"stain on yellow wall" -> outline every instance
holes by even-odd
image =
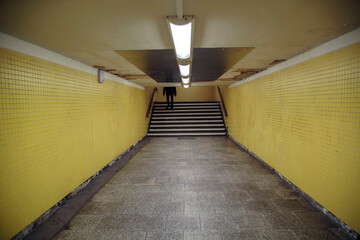
[[[36,58],[4,49],[0,49],[0,186],[0,239],[9,239],[15,235],[121,153],[146,135],[148,121],[145,116],[148,101],[145,91],[106,79],[104,84],[98,84],[96,76]]]
[[[304,62],[232,88],[225,90],[225,101],[228,108],[229,116],[226,121],[231,136],[274,168],[306,193],[355,230],[360,233],[360,61],[360,42],[347,47]]]

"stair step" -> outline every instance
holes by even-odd
[[[218,124],[161,124],[155,125],[157,124],[150,125],[150,128],[162,128],[179,127],[224,127],[224,124],[220,124],[222,123]]]
[[[164,102],[158,102],[154,104],[147,136],[218,136],[222,136],[226,135],[226,130],[219,102],[174,102],[174,109],[166,109],[168,103]]]
[[[208,102],[210,103],[202,102],[194,103],[190,102],[188,103],[184,103],[174,102],[173,106],[175,107],[176,106],[219,106],[219,103],[215,102]],[[159,103],[155,103],[154,106],[166,106],[167,104],[166,102],[164,102]]]
[[[158,110],[154,109],[153,113],[170,113],[177,112],[175,113],[184,112],[190,113],[193,112],[220,112],[220,109],[218,108],[216,109],[192,109],[176,110],[178,109],[170,110]]]
[[[186,117],[188,116],[181,117],[177,116],[171,117],[152,117],[152,119],[156,120],[165,119],[163,120],[178,119],[222,119],[222,118],[221,114],[220,116],[190,116]]]
[[[159,129],[151,129],[150,127],[149,131],[152,132],[160,132],[158,131],[165,132],[187,132],[189,131],[194,132],[211,131],[225,131],[225,128],[177,128]]]
[[[164,121],[151,121],[152,124],[157,124],[157,123],[161,124],[166,123],[221,123],[224,121],[222,120],[209,120],[205,119],[203,120],[180,120]]]
[[[219,109],[219,108],[218,104],[217,106],[211,106],[213,105],[207,106],[175,106],[174,104],[174,108],[175,110],[182,109]],[[155,110],[162,109],[162,110],[166,108],[166,105],[162,106],[156,106],[156,105],[152,108]]]
[[[201,112],[199,113],[200,112],[192,113],[178,113],[174,112],[172,113],[154,113],[153,116],[198,116],[202,115],[209,116],[216,116],[221,115],[221,112],[202,113]]]
[[[209,133],[203,132],[205,133],[199,133],[194,132],[190,133],[148,133],[147,136],[223,136],[227,134],[224,132],[217,132]]]

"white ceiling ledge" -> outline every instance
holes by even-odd
[[[319,56],[323,55],[336,50],[340,49],[358,42],[360,42],[360,28],[345,34],[337,38],[327,42],[315,48],[281,63],[267,69],[242,80],[232,84],[228,87],[231,88],[267,75],[272,73],[289,67]]]
[[[18,52],[35,57],[41,59],[64,66],[84,72],[92,74],[97,76],[97,69],[72,59],[51,51],[33,44],[24,41],[6,34],[0,32],[0,48],[3,48]],[[104,77],[106,79],[114,81],[130,86],[143,90],[145,90],[144,87],[137,84],[132,83],[126,80],[109,73],[105,72]]]

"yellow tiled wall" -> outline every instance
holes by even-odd
[[[105,80],[104,84],[98,84],[96,76],[36,58],[4,49],[0,49],[0,182],[0,239],[7,239],[12,237],[50,208],[82,183],[140,139],[146,134],[148,122],[145,117],[148,100],[145,91],[119,83]]]
[[[226,120],[230,135],[274,168],[306,193],[355,230],[360,233],[360,43],[352,45],[259,78],[225,90],[225,101],[228,108],[229,116]]]

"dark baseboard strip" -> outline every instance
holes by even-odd
[[[345,223],[329,211],[319,203],[299,188],[286,178],[278,172],[268,164],[240,143],[229,135],[228,134],[228,138],[248,153],[262,164],[269,170],[274,173],[292,189],[307,200],[311,205],[318,209],[322,212],[333,222],[337,225],[338,225],[340,230],[343,232],[344,236],[348,237],[350,239],[356,240],[360,239],[360,234],[358,233]]]
[[[77,188],[61,200],[55,205],[18,234],[11,239],[16,240],[24,239],[28,240],[45,240],[52,239],[58,233],[66,227],[72,219],[95,194],[128,162],[145,146],[148,140],[145,136],[128,149],[83,183]]]

